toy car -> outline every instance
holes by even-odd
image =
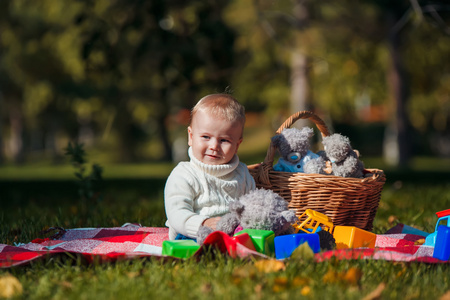
[[[335,240],[333,236],[333,230],[334,226],[329,217],[319,212],[310,209],[306,209],[304,213],[300,216],[298,221],[292,225],[295,229],[295,233],[302,231],[306,233],[317,233],[319,236],[321,249],[330,250],[335,247]]]
[[[436,243],[436,238],[438,230],[439,225],[444,225],[448,227],[450,227],[450,209],[449,209],[438,212],[436,212],[438,219],[435,228],[435,232],[431,233],[426,237],[424,245],[434,247]]]

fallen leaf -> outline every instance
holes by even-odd
[[[337,271],[329,269],[326,274],[322,277],[322,281],[325,283],[333,283],[338,281],[339,279],[339,273]]]
[[[17,278],[11,275],[8,274],[1,277],[0,278],[0,297],[3,298],[10,298],[21,295],[23,291],[23,289],[22,285]]]
[[[257,284],[256,286],[255,284],[254,290],[256,294],[260,294],[262,292],[263,286],[262,284]]]
[[[419,239],[415,241],[414,244],[415,245],[423,245],[425,243],[425,239]]]
[[[397,216],[393,215],[392,215],[388,217],[388,222],[391,226],[394,222],[398,221],[398,220]]]
[[[439,300],[450,300],[450,290],[448,291],[439,298]]]
[[[273,259],[268,259],[270,260],[262,260],[256,261],[254,265],[258,270],[258,271],[266,273],[276,272],[280,271],[285,270],[286,266],[285,266],[284,262]]]
[[[294,277],[292,281],[292,285],[296,287],[303,286],[309,284],[310,280],[309,278],[304,277],[300,277],[296,276],[298,277]]]
[[[233,271],[233,272],[232,276],[235,278],[254,278],[256,275],[258,270],[253,266],[251,265],[247,265],[240,267],[236,267]]]
[[[287,285],[288,283],[288,278],[285,276],[279,276],[274,279],[274,283],[280,285]]]
[[[363,298],[363,300],[376,300],[381,298],[382,293],[386,287],[386,284],[384,283],[380,283],[375,289]]]
[[[301,291],[301,295],[306,296],[310,294],[311,290],[312,289],[308,286],[304,286],[306,287],[303,287]]]
[[[212,285],[209,283],[205,283],[207,284],[203,284],[201,287],[201,291],[206,294],[210,292],[211,292],[212,288]]]
[[[357,285],[362,277],[362,271],[358,268],[352,267],[343,274],[342,279],[347,282],[353,285]]]
[[[294,250],[290,257],[292,259],[297,259],[310,260],[314,259],[314,253],[310,246],[309,246],[307,242],[306,242],[302,244]]]

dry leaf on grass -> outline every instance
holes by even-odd
[[[325,284],[326,283],[345,282],[353,285],[357,285],[361,279],[363,274],[362,275],[362,271],[358,268],[353,267],[345,271],[340,272],[331,269],[323,276],[322,280]]]
[[[441,296],[439,300],[450,300],[450,290],[448,291],[444,294]]]
[[[284,262],[273,259],[270,259],[266,260],[262,260],[256,261],[254,265],[258,270],[258,271],[266,273],[276,272],[280,271],[285,270],[286,266],[285,266]]]
[[[381,298],[382,293],[385,289],[386,288],[386,284],[384,283],[380,283],[375,289],[363,298],[363,300],[376,300]]]
[[[0,297],[3,298],[10,298],[12,297],[21,295],[23,291],[23,289],[22,285],[17,278],[11,275],[7,274],[8,275],[1,276],[0,279]]]
[[[314,259],[314,253],[313,251],[307,242],[305,242],[296,248],[291,255],[290,258],[293,259],[311,260]]]

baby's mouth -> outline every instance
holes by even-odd
[[[221,157],[221,156],[210,154],[206,154],[206,156],[212,159],[220,159]]]

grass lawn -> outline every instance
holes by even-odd
[[[163,261],[155,259],[139,259],[108,264],[84,264],[81,260],[64,256],[34,263],[28,266],[9,269],[0,269],[0,298],[5,289],[2,285],[12,276],[20,282],[22,290],[14,295],[14,299],[221,299],[293,299],[297,298],[326,299],[424,299],[438,299],[445,295],[450,298],[450,265],[430,265],[418,263],[397,263],[382,261],[332,261],[316,263],[306,259],[293,259],[285,261],[283,269],[262,271],[256,262],[229,258],[219,254],[203,256],[200,261]],[[87,202],[79,200],[76,185],[70,167],[63,171],[50,170],[37,181],[31,171],[9,169],[8,177],[0,167],[0,204],[0,244],[25,243],[40,236],[40,231],[51,226],[60,226],[66,228],[119,226],[127,222],[140,223],[145,226],[163,226],[165,218],[163,206],[163,193],[164,181],[171,167],[162,165],[149,165],[134,168],[105,167],[105,181],[99,188],[104,196],[101,201]],[[388,181],[384,188],[378,212],[374,222],[374,233],[382,233],[399,222],[430,232],[434,230],[436,219],[435,212],[450,208],[450,191],[449,172],[444,169],[434,172],[424,167],[403,173],[393,170],[387,172]]]

